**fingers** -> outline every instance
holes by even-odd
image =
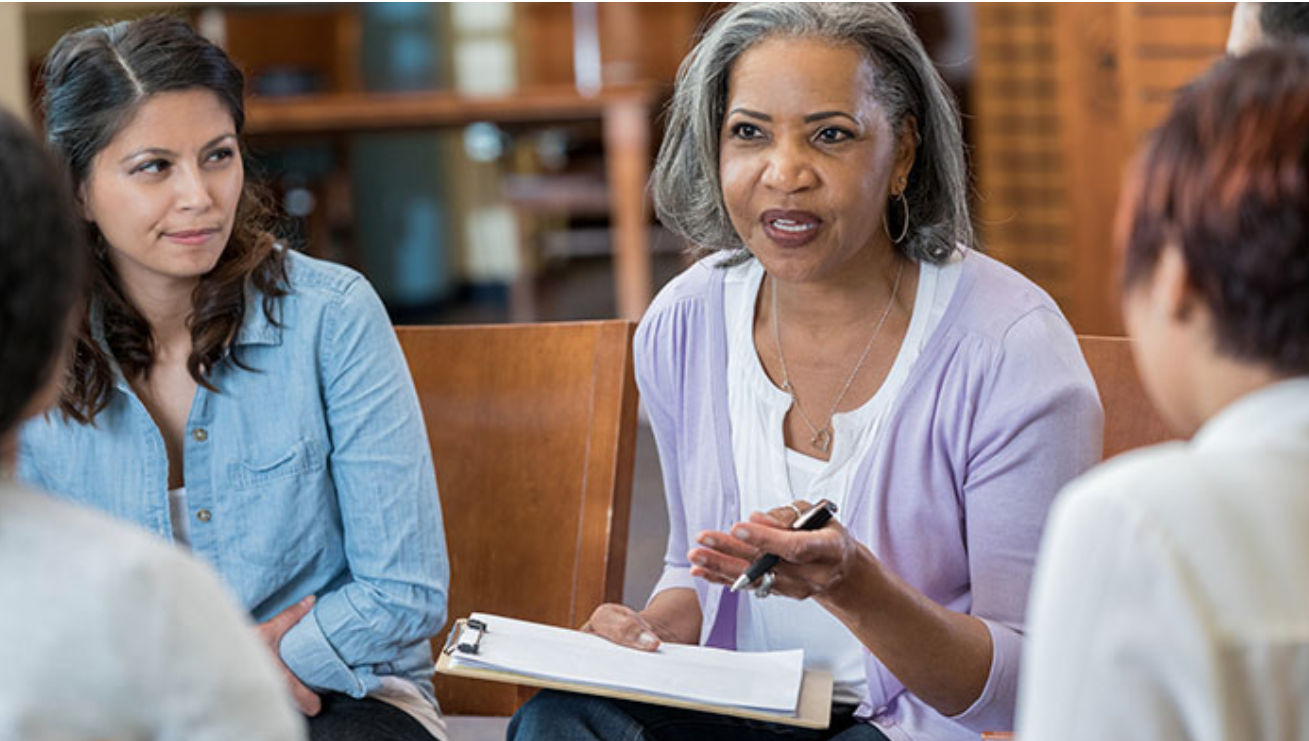
[[[268,645],[275,655],[279,653],[280,642],[284,634],[298,623],[312,608],[316,602],[315,595],[309,595],[284,610],[269,620],[255,626],[256,634]]]
[[[749,567],[749,561],[728,558],[707,549],[693,549],[688,556],[693,564],[690,572],[693,577],[702,578],[713,583],[729,585],[733,583],[737,577]]]
[[[804,513],[811,509],[814,505],[802,500],[797,500],[783,506],[774,508],[765,513],[754,512],[748,520],[761,524],[776,527],[790,528],[799,518]]]
[[[580,630],[598,635],[614,643],[643,651],[655,651],[662,643],[655,631],[639,613],[623,605],[610,603],[599,606]]]
[[[767,513],[754,513],[750,522],[734,525],[729,533],[703,532],[697,539],[704,547],[691,550],[687,555],[692,564],[691,575],[716,584],[730,585],[745,571],[758,553],[774,553],[783,560],[773,571],[775,578],[771,592],[800,600],[824,592],[844,573],[855,544],[842,526],[834,522],[818,530],[801,532],[779,527],[778,521],[796,515],[788,508],[780,508]]]
[[[704,548],[736,558],[750,561],[762,554],[757,546],[747,544],[729,534],[715,531],[702,531],[696,537],[696,542]]]
[[[695,548],[688,552],[688,559],[692,565],[691,576],[703,578],[714,583],[729,584],[748,568],[749,564],[761,554],[759,550],[740,541],[730,535],[720,532],[706,531],[700,533],[695,540],[703,547]]]
[[[749,522],[736,524],[732,530],[732,536],[746,546],[762,552],[775,553],[785,561],[796,564],[802,564],[840,558],[845,549],[845,541],[849,540],[848,534],[839,522],[832,522],[817,530],[809,531],[795,531],[788,529],[779,529],[757,519],[760,515],[756,513]]]
[[[317,715],[321,710],[321,698],[304,684],[300,680],[281,660],[280,651],[280,642],[284,634],[302,620],[312,609],[316,602],[316,597],[311,594],[285,609],[269,620],[255,626],[256,632],[269,647],[280,666],[293,700],[302,713],[311,717]]]
[[[298,623],[312,608],[316,600],[315,595],[309,595],[290,606],[263,624],[276,631],[279,636]]]
[[[290,670],[283,666],[283,673],[294,701],[304,715],[312,717],[317,715],[321,710],[321,698],[300,681]]]

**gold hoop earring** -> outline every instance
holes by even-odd
[[[909,226],[910,213],[906,197],[902,193],[894,195],[894,199],[899,201],[902,205],[903,216],[902,227],[901,231],[898,237],[892,237],[889,230],[888,220],[886,214],[886,209],[884,209],[882,217],[884,231],[892,244],[898,245],[906,238]]]

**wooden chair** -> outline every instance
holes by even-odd
[[[1177,437],[1167,427],[1154,408],[1139,378],[1131,352],[1132,339],[1121,337],[1078,335],[1079,344],[1096,383],[1105,414],[1103,458],[1107,459],[1124,451],[1165,441]],[[981,741],[1011,741],[1016,737],[1009,731],[981,732]]]
[[[1156,412],[1140,381],[1131,352],[1131,340],[1127,338],[1082,335],[1078,338],[1082,351],[1097,385],[1105,414],[1104,439],[1104,458],[1109,458],[1127,450],[1176,438]]]
[[[451,566],[449,624],[475,610],[569,627],[579,626],[601,602],[621,602],[634,457],[637,399],[632,367],[633,322],[604,321],[575,323],[462,327],[397,327],[397,331],[415,382],[426,421],[438,481]],[[436,675],[436,693],[447,715],[511,715],[532,693],[524,688]],[[433,641],[434,652],[441,649],[450,624]]]

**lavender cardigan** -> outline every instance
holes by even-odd
[[[1028,588],[1048,507],[1060,487],[1100,459],[1103,416],[1094,384],[1070,327],[1048,295],[1018,273],[979,253],[967,252],[955,293],[941,321],[919,357],[867,460],[861,461],[842,521],[852,534],[913,587],[944,606],[983,619],[992,636],[993,658],[986,686],[973,706],[948,719],[908,692],[874,656],[866,652],[868,694],[858,712],[894,739],[975,740],[979,731],[1012,728]],[[726,529],[739,518],[727,403],[723,271],[712,266],[721,258],[711,256],[684,272],[663,289],[637,329],[634,348],[637,382],[656,437],[665,483],[671,530],[663,574],[654,591],[687,587],[697,591],[703,616],[701,643],[735,648],[736,595],[691,577],[687,553],[698,531]]]

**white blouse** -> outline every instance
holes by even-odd
[[[783,421],[791,405],[791,397],[768,378],[753,343],[755,308],[765,270],[755,259],[729,269],[724,288],[726,332],[728,340],[728,402],[742,521],[755,511],[766,511],[799,499],[813,501],[825,497],[844,511],[858,463],[868,456],[887,411],[891,409],[924,345],[932,334],[952,296],[960,271],[961,252],[944,265],[921,263],[914,307],[904,341],[881,388],[859,408],[832,416],[833,438],[829,462],[785,448]],[[834,617],[812,600],[798,601],[783,598],[743,599],[738,610],[737,648],[746,651],[805,649],[805,667],[826,670],[834,674],[834,702],[856,704],[865,696],[866,676],[863,645]]]

